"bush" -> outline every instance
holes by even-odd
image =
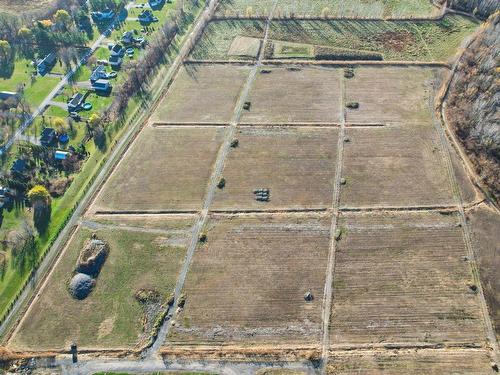
[[[377,52],[361,51],[345,49],[337,49],[326,47],[315,47],[315,59],[318,60],[370,60],[379,61],[383,60],[383,55]]]

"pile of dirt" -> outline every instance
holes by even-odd
[[[90,294],[96,283],[96,279],[100,272],[109,252],[109,247],[106,242],[97,238],[95,234],[93,234],[91,239],[86,242],[84,247],[80,253],[78,258],[74,272],[74,275],[70,281],[68,286],[69,292],[75,299],[82,300],[86,298]]]
[[[82,250],[78,258],[76,268],[76,272],[81,273],[87,274],[91,276],[96,277],[99,273],[101,268],[104,263],[109,252],[109,248],[107,243],[94,237],[90,240],[86,242],[84,249]]]
[[[93,288],[95,284],[95,279],[86,274],[82,273],[78,273],[74,275],[69,284],[69,290],[71,295],[75,298],[80,300],[85,299],[89,295]]]

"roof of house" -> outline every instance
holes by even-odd
[[[77,93],[73,95],[68,102],[68,105],[76,106],[80,105],[83,99],[83,94],[79,93]]]
[[[22,159],[17,159],[13,164],[11,170],[15,172],[22,173],[25,171],[26,167],[26,160]]]
[[[55,152],[54,156],[56,160],[65,160],[67,157],[69,153],[70,152],[62,151],[58,151],[60,150],[56,151]]]
[[[41,137],[44,137],[51,136],[55,135],[55,130],[53,128],[47,127],[42,130]]]
[[[116,63],[121,62],[122,58],[120,56],[116,55],[113,55],[109,57],[109,62],[112,63]]]
[[[56,59],[56,55],[54,53],[50,53],[44,57],[38,64],[39,67],[42,67],[54,63]]]
[[[106,76],[105,68],[106,67],[102,65],[98,65],[92,72],[90,79],[91,81],[95,81],[101,78]]]

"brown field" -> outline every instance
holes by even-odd
[[[264,67],[263,69],[272,71],[266,74],[259,72],[250,94],[251,107],[249,111],[243,111],[241,122],[249,124],[268,123],[339,123],[341,114],[341,69],[325,68],[301,68],[298,72],[284,68],[272,68]]]
[[[257,210],[276,209],[327,208],[332,205],[333,183],[336,165],[338,129],[332,128],[272,127],[241,127],[236,135],[240,146],[231,150],[223,172],[226,183],[225,188],[217,191],[212,209],[248,209]],[[266,203],[256,201],[253,191],[259,188],[270,188],[271,200]]]
[[[437,343],[449,342],[470,343],[484,343],[484,334],[478,297],[469,287],[473,280],[469,264],[463,259],[467,254],[456,215],[442,215],[438,213],[414,213],[410,214],[367,214],[343,215],[339,224],[344,234],[337,248],[334,278],[334,296],[331,319],[330,340],[331,345],[374,343]]]
[[[76,342],[80,348],[133,348],[139,343],[144,344],[150,332],[143,332],[143,320],[145,316],[143,308],[134,296],[135,292],[142,288],[155,290],[159,292],[164,303],[173,291],[186,251],[185,243],[190,239],[192,219],[163,219],[162,233],[124,229],[118,229],[113,225],[121,225],[119,221],[104,227],[91,229],[80,226],[51,274],[48,280],[9,343],[11,348],[27,350],[52,350],[69,349],[70,342]],[[109,255],[97,279],[96,287],[85,300],[77,300],[71,297],[67,289],[68,283],[72,276],[78,255],[84,243],[95,232],[99,238],[108,242],[110,249]]]
[[[185,307],[171,331],[170,343],[183,342],[274,342],[283,343],[293,341],[302,343],[311,341],[319,343],[321,328],[321,310],[329,243],[330,216],[326,215],[310,216],[258,216],[252,217],[215,217],[210,220],[207,230],[208,242],[198,248],[184,290],[187,299]],[[313,301],[306,302],[303,295],[310,290],[314,297]]]
[[[366,123],[399,124],[432,124],[433,96],[434,88],[438,86],[439,77],[442,70],[425,68],[366,67],[354,69],[355,77],[346,80],[346,102],[359,102],[359,109],[354,110],[348,109],[346,119],[348,123],[362,124]]]
[[[347,182],[341,191],[341,205],[349,207],[390,206],[398,206],[450,205],[454,203],[448,178],[440,150],[438,138],[433,128],[413,127],[380,127],[368,129],[350,128],[346,133],[351,142],[345,143],[343,175]]]
[[[487,353],[483,350],[410,350],[406,351],[402,350],[397,352],[365,353],[352,353],[332,354],[327,367],[327,375],[334,375],[422,375],[482,375],[492,373],[489,363],[489,358]]]
[[[198,122],[209,123],[229,123],[232,117],[238,97],[249,73],[249,68],[242,66],[227,66],[190,64],[183,66],[168,93],[160,104],[153,118],[153,122],[170,123],[194,123]]]
[[[146,127],[134,142],[104,186],[92,208],[93,211],[150,211],[173,210],[196,210],[201,209],[203,199],[218,149],[222,141],[223,128],[161,127]]]
[[[499,230],[500,226],[499,214],[484,206],[482,206],[468,212],[467,217],[469,221],[472,231],[481,280],[485,296],[488,303],[490,315],[492,318],[498,339],[500,339],[500,279],[497,272],[500,268],[500,249],[499,251],[500,237]]]

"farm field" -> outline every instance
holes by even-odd
[[[146,316],[145,307],[135,298],[135,293],[142,289],[159,292],[160,303],[165,303],[172,292],[186,251],[185,241],[189,239],[192,222],[190,219],[163,219],[163,233],[150,233],[146,228],[141,231],[121,229],[112,226],[92,229],[80,226],[75,234],[39,296],[32,305],[10,342],[11,347],[28,350],[68,349],[71,342],[77,342],[80,348],[132,348],[148,340],[150,331],[143,332],[144,319],[151,325],[159,311],[158,306],[148,306],[152,310]],[[101,270],[94,288],[90,295],[84,300],[75,300],[68,291],[68,283],[72,276],[79,253],[92,233],[109,244],[109,254]]]
[[[346,80],[346,103],[352,102],[360,104],[358,109],[346,109],[346,123],[351,124],[372,124],[423,125],[432,125],[434,95],[445,72],[444,69],[435,69],[412,67],[399,68],[395,67],[362,67],[354,69],[354,77]]]
[[[487,374],[491,372],[488,355],[484,350],[401,350],[391,353],[377,352],[373,353],[339,353],[333,352],[327,370],[327,375],[357,375],[361,374],[380,375],[398,375],[402,374],[409,375],[441,375],[445,374],[464,375],[480,375]]]
[[[337,247],[333,287],[334,299],[330,324],[330,341],[332,345],[374,343],[483,343],[484,335],[478,297],[470,287],[473,282],[470,266],[464,259],[467,254],[456,215],[436,213],[415,213],[411,214],[345,214],[341,216],[339,225],[343,233]]]
[[[223,128],[194,128],[146,127],[113,172],[97,198],[92,211],[129,211],[196,210],[200,209],[216,154],[222,140]]]
[[[236,136],[239,142],[238,147],[231,150],[223,173],[227,185],[216,192],[213,209],[234,210],[302,209],[307,208],[328,208],[332,205],[333,186],[336,164],[338,129],[332,128],[312,128],[290,127],[284,128],[251,126],[239,128]],[[253,191],[259,188],[269,188],[271,193],[270,202],[265,203],[256,201]]]
[[[305,123],[339,123],[341,119],[341,101],[342,69],[313,67],[295,68],[273,68],[264,66],[260,70],[250,93],[248,100],[252,105],[248,110],[243,111],[241,122],[245,124],[270,124],[277,123],[282,124]]]
[[[497,335],[497,339],[500,339],[500,281],[497,274],[498,267],[500,262],[498,245],[500,242],[500,236],[498,230],[500,226],[500,220],[498,215],[492,209],[483,205],[469,211],[467,217],[470,223],[478,261],[479,271],[486,299],[490,308],[490,312]]]
[[[304,215],[284,216],[265,215],[252,217],[213,216],[206,226],[207,240],[196,252],[184,289],[186,303],[170,333],[169,343],[208,342],[302,342],[320,342],[321,304],[328,251],[330,222],[329,215],[308,216]],[[311,302],[304,301],[304,296],[310,290],[314,298]]]
[[[15,14],[17,13],[42,9],[47,6],[55,2],[55,0],[35,0],[37,1],[29,0],[0,0],[0,13],[4,12],[5,13]]]
[[[376,128],[348,128],[346,135],[350,141],[344,145],[344,161],[343,176],[346,182],[341,191],[341,207],[400,207],[453,205],[454,201],[437,135],[434,129],[430,127],[378,127]]]
[[[351,19],[337,20],[288,20],[275,19],[270,23],[269,38],[266,47],[266,58],[284,58],[280,54],[273,56],[273,44],[287,42],[305,44],[316,50],[327,50],[329,54],[342,53],[350,53],[353,57],[338,57],[329,59],[348,60],[366,59],[365,54],[381,54],[382,60],[411,61],[439,61],[446,62],[455,56],[464,38],[471,34],[478,25],[474,20],[458,15],[446,15],[443,19],[423,21],[401,20],[392,21]],[[191,59],[200,60],[233,60],[239,58],[228,54],[232,42],[238,37],[262,38],[264,33],[264,21],[244,19],[220,19],[211,21],[191,54]],[[296,56],[292,55],[286,58],[305,58],[301,55]],[[239,57],[246,60],[252,59],[248,57]]]
[[[160,104],[153,118],[153,122],[174,124],[183,122],[194,123],[198,122],[211,123],[230,123],[238,97],[249,73],[249,68],[240,66],[226,66],[189,64],[182,68],[165,98]]]
[[[270,41],[284,41],[309,44],[344,50],[377,52],[382,54],[384,60],[446,61],[454,56],[465,36],[469,35],[477,27],[476,23],[465,17],[453,15],[449,15],[439,21],[418,21],[342,20],[272,20],[269,35]]]

